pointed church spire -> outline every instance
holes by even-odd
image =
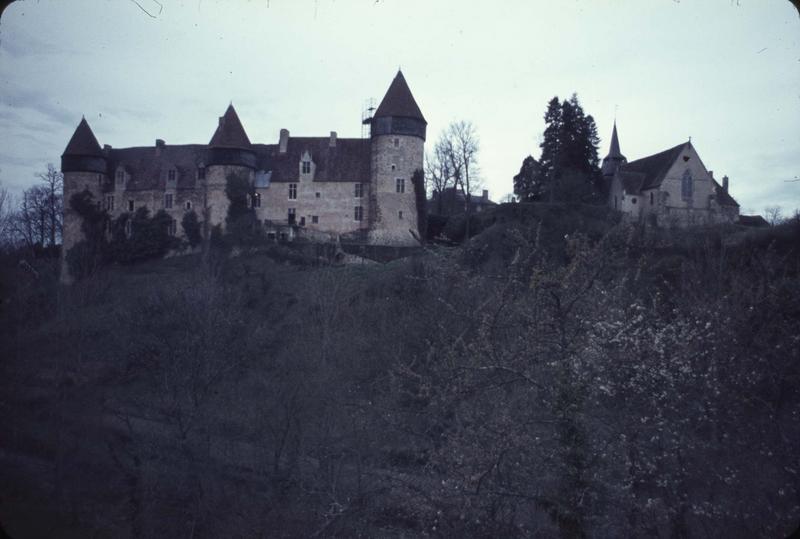
[[[388,117],[402,117],[415,119],[427,123],[422,114],[401,71],[399,69],[397,74],[386,93],[375,113],[373,118]]]
[[[612,136],[608,157],[625,157],[621,155],[620,147],[618,137],[616,123],[615,119],[613,127]]]
[[[621,153],[617,130],[616,119],[613,126],[612,136],[608,155],[603,159],[601,169],[602,173],[604,177],[610,177],[614,175],[619,167],[627,162],[626,158]]]
[[[210,146],[223,147],[249,148],[251,144],[240,120],[231,102],[226,110],[225,114],[219,118],[219,124],[209,144]]]
[[[102,155],[101,147],[84,116],[82,118],[66,147],[62,155],[75,156],[97,156]]]

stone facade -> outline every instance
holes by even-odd
[[[416,201],[411,179],[415,170],[422,169],[426,123],[400,71],[373,115],[364,122],[371,124],[371,138],[339,139],[334,131],[325,137],[291,137],[288,130],[281,128],[277,144],[251,144],[232,104],[228,107],[208,145],[168,145],[159,138],[154,146],[116,149],[109,146],[101,148],[85,119],[80,123],[62,156],[65,200],[87,188],[113,219],[146,206],[152,214],[162,209],[174,220],[170,231],[179,236],[183,235],[181,220],[186,212],[194,211],[207,226],[224,225],[229,203],[225,191],[227,179],[231,174],[247,178],[256,193],[249,202],[271,238],[286,239],[304,235],[313,239],[334,239],[343,235],[378,245],[413,245],[418,235]],[[64,254],[82,238],[79,217],[65,204],[63,247]]]
[[[642,220],[664,226],[690,226],[694,225],[737,222],[739,214],[739,205],[729,193],[729,180],[725,176],[721,185],[713,178],[713,172],[707,169],[690,141],[659,153],[629,163],[620,153],[615,124],[609,154],[604,160],[602,170],[608,186],[608,205],[624,214],[626,219],[632,221]]]

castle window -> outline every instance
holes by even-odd
[[[186,201],[184,205],[185,210],[188,211],[192,210],[192,202],[190,201]]]
[[[637,202],[636,196],[635,198],[634,196],[631,200],[632,204],[636,204]]]
[[[312,223],[313,224],[318,224],[319,220],[319,217],[315,215],[311,217]]]
[[[124,170],[118,170],[116,174],[117,183],[121,185],[122,184],[124,183],[125,175],[125,174]]]
[[[168,172],[168,181],[175,181],[176,177],[176,172],[174,169],[170,169]]]
[[[618,205],[618,199],[616,195],[614,197],[614,209],[617,209]]]
[[[396,170],[396,166],[397,165],[393,164],[391,166],[391,171],[395,171]]]
[[[398,211],[398,217],[401,221],[403,218],[403,211],[401,210],[402,211]]]
[[[304,227],[306,224],[306,219],[305,217],[301,217],[300,220],[300,226]]]
[[[654,203],[654,195],[652,191],[650,194],[650,205],[652,206]]]
[[[170,236],[175,236],[177,231],[177,223],[176,219],[171,219],[168,226],[168,232]]]
[[[135,203],[133,199],[129,199],[128,202],[128,212],[133,212],[135,208]]]
[[[289,184],[289,188],[288,197],[289,200],[296,200],[297,198],[297,184],[291,183],[293,184]]]
[[[169,193],[166,193],[164,197],[164,208],[167,209],[172,209],[173,207],[173,194]]]
[[[113,195],[109,195],[107,196],[106,197],[106,210],[110,211],[114,211],[114,197]]]
[[[681,195],[684,200],[691,200],[693,193],[693,180],[691,174],[691,172],[687,169],[684,173],[681,180]]]
[[[400,143],[400,142],[399,138],[395,138],[394,137],[393,142],[395,148],[399,147]]]
[[[362,198],[363,196],[363,184],[359,183],[355,183],[355,190],[354,197],[357,198]]]
[[[404,178],[397,178],[396,181],[396,192],[399,193],[404,193],[405,191],[405,182]]]
[[[205,167],[200,167],[197,172],[198,178],[199,179],[205,179],[206,171]]]
[[[295,224],[296,218],[296,208],[289,208],[288,211],[288,219],[287,219],[289,224]]]
[[[261,194],[259,193],[255,193],[253,199],[253,207],[256,208],[260,208],[261,206]]]
[[[311,172],[311,162],[309,161],[302,161],[301,166],[302,164],[302,174],[310,174]]]
[[[361,206],[356,206],[354,209],[354,220],[357,221],[362,221],[363,219],[363,207]]]
[[[321,198],[321,194],[318,192],[315,193],[316,198]]]

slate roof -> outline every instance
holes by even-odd
[[[393,116],[417,119],[427,123],[422,114],[401,71],[399,71],[392,82],[376,111],[374,115],[375,118]]]
[[[729,192],[723,189],[722,186],[712,179],[714,185],[716,198],[717,203],[723,206],[734,206],[739,207],[739,204],[735,200],[729,193]]]
[[[218,126],[208,145],[215,147],[248,148],[252,145],[232,104],[230,104],[225,113],[219,120]]]
[[[668,171],[684,149],[690,143],[686,142],[662,152],[633,161],[629,162],[621,167],[620,171],[628,174],[632,187],[636,182],[632,179],[639,176],[638,190],[628,192],[637,192],[658,187],[662,182]]]
[[[617,130],[616,122],[615,120],[613,127],[611,142],[609,152],[605,159],[620,159],[624,160],[625,158],[621,153]]]
[[[338,138],[334,147],[330,147],[330,137],[289,137],[286,154],[280,154],[278,145],[253,145],[257,158],[257,168],[272,171],[271,182],[293,182],[298,180],[300,159],[307,150],[315,166],[314,181],[329,182],[369,182],[371,178],[371,145],[369,139],[358,139]]]
[[[766,227],[770,224],[760,215],[740,215],[739,218],[738,224],[746,226],[757,227]]]
[[[102,150],[86,119],[82,118],[65,149],[63,155],[88,156],[102,156]]]
[[[115,174],[119,166],[123,167],[129,176],[126,189],[131,190],[165,190],[169,170],[173,167],[176,171],[176,189],[188,189],[196,187],[197,169],[206,161],[207,145],[190,144],[188,145],[166,145],[160,148],[157,156],[155,147],[137,147],[108,150],[107,155],[109,167],[109,175],[115,182]]]

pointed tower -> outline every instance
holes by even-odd
[[[621,154],[617,131],[616,120],[614,123],[610,147],[608,155],[603,159],[601,169],[606,185],[610,185],[611,180],[619,167],[627,162],[626,158]]]
[[[67,254],[75,244],[83,239],[83,233],[81,229],[81,218],[71,209],[70,200],[73,195],[85,190],[90,192],[96,203],[102,204],[107,177],[107,159],[87,121],[82,118],[66,147],[61,157],[61,170],[63,174],[63,220],[61,257],[62,261],[61,281],[68,284],[73,280],[64,261]]]
[[[423,168],[423,157],[427,123],[422,114],[401,71],[398,72],[370,121],[371,125],[372,182],[370,190],[369,223],[370,229],[370,242],[376,244],[413,245],[417,242],[412,234],[419,234],[417,227],[417,213],[414,189],[411,179],[415,171]]]
[[[204,184],[200,187],[204,189],[205,208],[208,213],[208,221],[211,226],[218,224],[224,225],[229,203],[225,191],[228,176],[234,175],[246,178],[253,183],[256,160],[252,145],[232,104],[230,104],[223,116],[219,118],[218,125],[209,143],[208,156]]]

